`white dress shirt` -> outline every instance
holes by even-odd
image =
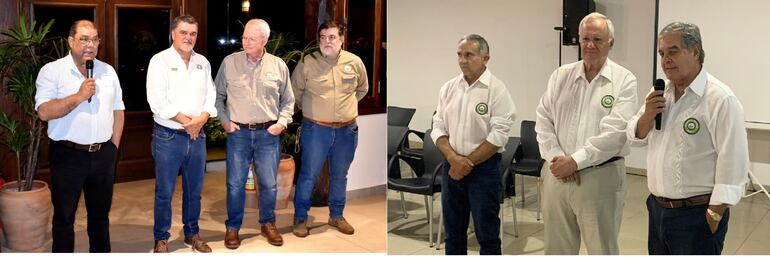
[[[703,69],[685,90],[679,100],[675,101],[675,87],[668,80],[664,92],[666,104],[662,117],[662,130],[651,129],[644,139],[637,138],[635,133],[639,117],[644,113],[644,105],[628,124],[627,135],[632,146],[641,146],[648,145],[647,166],[648,187],[652,195],[674,199],[679,199],[706,194],[711,194],[710,206],[723,204],[734,205],[738,203],[743,195],[744,186],[747,181],[749,165],[747,134],[745,128],[743,107],[730,89],[722,82],[712,76]]]
[[[189,116],[199,116],[206,111],[210,117],[217,117],[217,112],[215,105],[216,93],[212,77],[210,64],[204,56],[193,52],[187,66],[181,56],[173,47],[160,52],[152,57],[149,64],[147,76],[147,97],[155,122],[165,127],[173,129],[183,129],[182,125],[172,119],[179,113]]]
[[[81,144],[89,144],[107,142],[113,135],[114,111],[125,109],[122,97],[122,91],[118,77],[112,66],[95,59],[93,75],[96,85],[96,93],[92,97],[91,102],[83,101],[69,113],[61,118],[53,119],[48,121],[48,136],[51,140],[58,141],[65,140]],[[62,99],[77,93],[86,77],[81,74],[76,65],[71,54],[47,64],[40,70],[36,81],[35,110],[38,110],[41,105],[51,100]]]
[[[550,77],[547,88],[536,110],[537,117],[536,126],[537,138],[541,154],[548,163],[557,156],[570,155],[576,163],[578,170],[600,164],[615,156],[626,156],[629,151],[626,141],[625,131],[628,120],[633,116],[637,106],[636,77],[629,71],[608,58],[595,78],[589,83],[586,78],[583,61],[564,65],[555,70]]]
[[[449,143],[457,154],[466,156],[473,152],[477,147],[485,141],[501,148],[497,152],[504,152],[504,146],[507,142],[510,129],[514,122],[515,106],[503,82],[493,75],[487,68],[477,80],[470,86],[461,74],[445,83],[441,88],[436,113],[433,117],[433,128],[431,136],[434,142],[440,137],[445,135],[449,136]]]

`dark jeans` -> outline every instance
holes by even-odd
[[[155,185],[154,222],[153,234],[155,240],[168,240],[170,236],[169,230],[172,224],[172,201],[178,174],[180,169],[182,170],[182,217],[184,236],[191,236],[199,233],[198,223],[201,210],[200,196],[203,184],[206,155],[206,136],[202,129],[196,140],[192,140],[186,132],[173,130],[156,124],[154,128],[151,149],[155,164],[155,174],[156,178]]]
[[[720,255],[723,248],[729,220],[729,209],[726,209],[715,233],[711,232],[706,219],[706,214],[707,204],[699,206],[671,209],[664,208],[655,200],[653,195],[650,195],[646,202],[649,214],[648,252],[652,255]]]
[[[109,229],[109,214],[112,200],[117,148],[109,141],[103,145],[100,150],[92,153],[67,147],[55,141],[51,141],[50,146],[51,187],[54,212],[52,226],[52,252],[74,252],[74,232],[73,227],[81,192],[84,193],[85,203],[87,210],[87,231],[89,239],[89,252],[111,252]]]
[[[499,234],[500,220],[498,216],[500,209],[500,202],[502,186],[501,181],[501,174],[499,170],[500,154],[495,154],[485,162],[476,165],[467,176],[458,181],[453,179],[448,174],[449,166],[446,162],[442,173],[442,206],[446,235],[446,241],[445,254],[450,255],[467,255],[467,233],[470,215],[473,216],[476,237],[480,246],[480,254],[501,255],[501,241]]]

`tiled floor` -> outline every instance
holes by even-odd
[[[208,242],[214,252],[222,253],[269,252],[386,252],[385,199],[383,195],[348,200],[345,210],[345,217],[356,229],[355,235],[345,235],[326,225],[328,217],[328,207],[311,207],[309,224],[311,228],[310,235],[305,238],[299,238],[290,233],[293,216],[293,206],[290,201],[288,208],[276,212],[278,227],[284,238],[284,245],[280,247],[269,245],[259,231],[257,198],[255,193],[248,193],[244,220],[241,232],[242,246],[236,250],[226,249],[223,244],[224,234],[224,222],[227,216],[226,204],[225,171],[210,168],[206,175],[202,195],[202,211],[199,223],[201,237]],[[111,211],[111,239],[113,252],[150,252],[153,246],[153,213],[154,179],[117,184],[114,190],[113,205]],[[173,204],[173,222],[171,230],[170,250],[179,253],[192,252],[190,248],[184,246],[181,217],[181,178],[177,183]],[[75,252],[88,252],[88,239],[86,231],[86,215],[84,203],[81,198],[75,226],[76,243]],[[50,240],[43,251],[50,252]]]
[[[770,254],[770,200],[763,194],[744,199],[731,210],[731,216],[723,254]],[[428,225],[422,196],[406,194],[406,209],[409,214],[407,219],[402,218],[399,192],[389,190],[387,194],[388,206],[388,254],[408,254],[435,255],[444,253],[443,247],[439,250],[428,247]],[[543,223],[536,220],[537,205],[535,179],[531,177],[524,177],[526,194],[526,206],[521,207],[521,191],[517,187],[516,210],[518,219],[519,237],[513,237],[513,225],[510,205],[506,204],[505,215],[505,236],[503,240],[503,254],[543,254]],[[619,241],[621,254],[647,254],[647,211],[644,203],[649,193],[646,182],[646,177],[635,175],[627,175],[628,188]],[[479,248],[472,233],[469,237],[469,254],[478,254]],[[440,209],[440,198],[436,197],[435,204],[436,214],[434,223],[438,223],[438,213]],[[583,246],[580,254],[586,254]],[[522,179],[521,175],[516,177],[517,180]]]

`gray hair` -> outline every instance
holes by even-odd
[[[581,32],[585,23],[592,20],[596,19],[600,19],[605,21],[606,22],[608,34],[610,39],[614,41],[614,26],[611,20],[606,16],[600,13],[596,12],[592,12],[584,17],[579,24],[579,30],[579,34],[583,34]]]
[[[458,44],[462,42],[463,41],[473,41],[477,43],[478,43],[478,47],[477,51],[483,56],[484,55],[489,55],[489,46],[486,40],[481,36],[477,34],[470,34],[463,36],[458,42]]]
[[[700,53],[698,58],[701,65],[702,65],[705,59],[705,51],[703,50],[702,39],[700,34],[699,29],[695,24],[683,22],[672,22],[663,28],[658,35],[659,39],[665,35],[671,33],[679,32],[681,36],[682,43],[685,48],[691,51],[697,47]]]
[[[267,22],[261,19],[256,18],[248,21],[245,26],[244,31],[246,27],[252,26],[256,26],[257,30],[260,31],[261,35],[265,38],[263,39],[268,39],[270,35],[270,28]]]
[[[170,25],[170,31],[174,31],[178,26],[178,24],[182,23],[182,22],[198,26],[198,22],[197,21],[193,16],[189,15],[182,15],[173,19],[173,20]]]

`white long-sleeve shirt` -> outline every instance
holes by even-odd
[[[122,91],[118,77],[112,66],[99,60],[94,59],[94,71],[93,76],[96,86],[96,92],[90,102],[86,101],[82,102],[69,113],[62,117],[48,121],[48,137],[55,141],[65,140],[81,144],[89,144],[105,142],[111,138],[113,133],[114,111],[124,110],[125,108],[122,98]],[[62,99],[77,93],[82,83],[86,78],[80,73],[71,54],[55,61],[48,63],[40,70],[36,82],[35,109],[37,110],[43,104],[51,100]]]
[[[172,47],[160,52],[152,57],[149,64],[147,76],[147,99],[153,114],[154,121],[163,126],[173,129],[183,129],[182,124],[172,120],[178,113],[190,116],[199,116],[206,111],[210,117],[217,117],[217,112],[215,105],[216,92],[211,74],[211,67],[207,59],[203,56],[193,52],[187,66],[185,64],[179,53]]]
[[[477,147],[485,141],[501,148],[497,152],[504,152],[504,146],[507,142],[510,129],[514,122],[515,106],[503,82],[494,76],[487,68],[473,85],[469,85],[461,74],[445,83],[440,91],[436,113],[433,117],[433,128],[431,137],[434,142],[440,137],[445,135],[449,136],[449,143],[456,153],[466,156],[473,152]]]
[[[629,153],[625,133],[627,122],[634,114],[637,107],[636,78],[631,72],[607,58],[598,75],[589,83],[586,78],[583,61],[564,65],[555,70],[550,77],[546,91],[542,97],[536,111],[537,117],[536,130],[541,154],[547,162],[557,156],[570,155],[577,164],[578,170],[600,164],[615,156],[625,156]]]
[[[745,128],[743,107],[730,89],[723,83],[712,76],[702,69],[677,102],[675,99],[675,88],[668,80],[664,92],[666,104],[662,117],[662,130],[651,129],[644,139],[637,138],[635,133],[638,120],[644,112],[644,105],[629,123],[627,131],[627,136],[632,146],[648,146],[647,165],[648,188],[653,195],[674,199],[679,199],[706,194],[711,194],[710,206],[723,204],[734,205],[740,201],[748,175],[749,162],[747,132]]]

